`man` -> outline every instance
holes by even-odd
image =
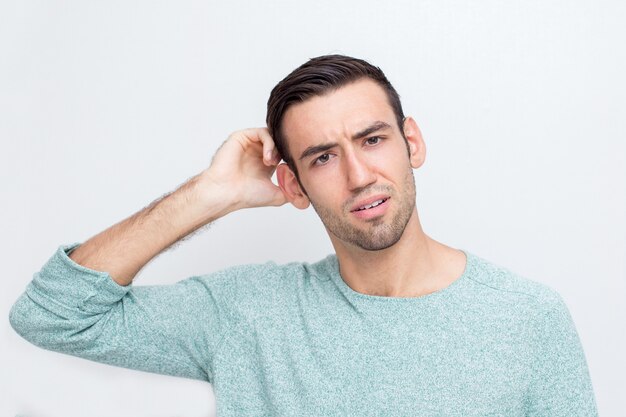
[[[35,277],[10,313],[11,324],[25,339],[45,348],[119,366],[204,380],[213,384],[219,416],[279,415],[414,416],[597,416],[595,400],[583,350],[566,306],[556,291],[497,266],[469,252],[451,248],[430,238],[422,230],[416,207],[413,171],[425,162],[425,145],[416,122],[403,114],[398,95],[380,69],[356,58],[333,55],[315,58],[300,66],[275,87],[268,102],[267,127],[234,132],[217,152],[210,166],[171,194],[79,245],[62,246]],[[132,279],[149,260],[191,232],[237,209],[281,205],[288,202],[301,210],[312,205],[325,226],[336,253],[316,263],[246,265],[164,286],[131,286]],[[276,169],[278,187],[270,181]]]

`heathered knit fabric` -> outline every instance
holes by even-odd
[[[371,296],[353,291],[341,278],[335,254],[315,263],[245,265],[163,286],[119,286],[107,273],[90,270],[73,262],[67,255],[76,245],[61,246],[32,281],[10,311],[10,321],[15,330],[27,340],[46,349],[123,367],[202,380],[213,383],[218,416],[597,416],[596,404],[584,353],[569,311],[557,291],[517,275],[466,251],[467,265],[463,275],[443,290],[415,298]]]

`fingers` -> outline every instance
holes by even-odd
[[[262,155],[263,163],[268,166],[276,166],[280,160],[278,153],[275,147],[275,144],[267,128],[251,128],[241,131],[244,137],[251,142],[261,142],[262,146]]]
[[[267,128],[260,128],[256,130],[256,131],[263,144],[263,160],[266,165],[270,166],[277,165],[279,161],[278,152],[276,149],[275,144],[272,137],[271,137]]]
[[[266,127],[262,128],[250,128],[241,130],[233,133],[231,136],[239,140],[245,148],[245,142],[260,142],[262,145],[262,159],[264,164],[268,166],[276,166],[280,161],[280,157],[272,137],[270,136],[269,131]]]

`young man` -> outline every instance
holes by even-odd
[[[522,278],[469,252],[451,248],[428,237],[422,229],[415,204],[413,169],[421,167],[427,151],[415,120],[403,115],[398,95],[379,69],[359,59],[335,55],[314,58],[295,70],[273,89],[268,104],[268,127],[234,132],[217,152],[210,166],[174,192],[80,245],[61,246],[25,290],[9,315],[14,329],[30,342],[48,349],[119,366],[204,380],[213,384],[219,416],[295,415],[396,416],[596,416],[596,405],[583,350],[567,308],[559,294],[544,285]],[[131,286],[132,279],[149,260],[191,232],[231,212],[243,208],[281,205],[288,202],[301,209],[312,205],[325,226],[336,253],[316,263],[246,265],[164,286]],[[279,186],[270,182],[276,169]]]

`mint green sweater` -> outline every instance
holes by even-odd
[[[353,291],[340,277],[337,258],[333,254],[316,263],[267,264],[238,266],[209,275],[192,277],[169,286],[118,286],[107,273],[94,271],[78,265],[66,255],[77,245],[60,247],[32,281],[10,311],[10,321],[14,329],[27,340],[43,348],[117,366],[202,380],[213,384],[218,416],[597,416],[596,404],[584,353],[570,313],[558,293],[544,285],[519,276],[466,251],[468,263],[462,276],[445,289],[417,298],[374,297]]]

